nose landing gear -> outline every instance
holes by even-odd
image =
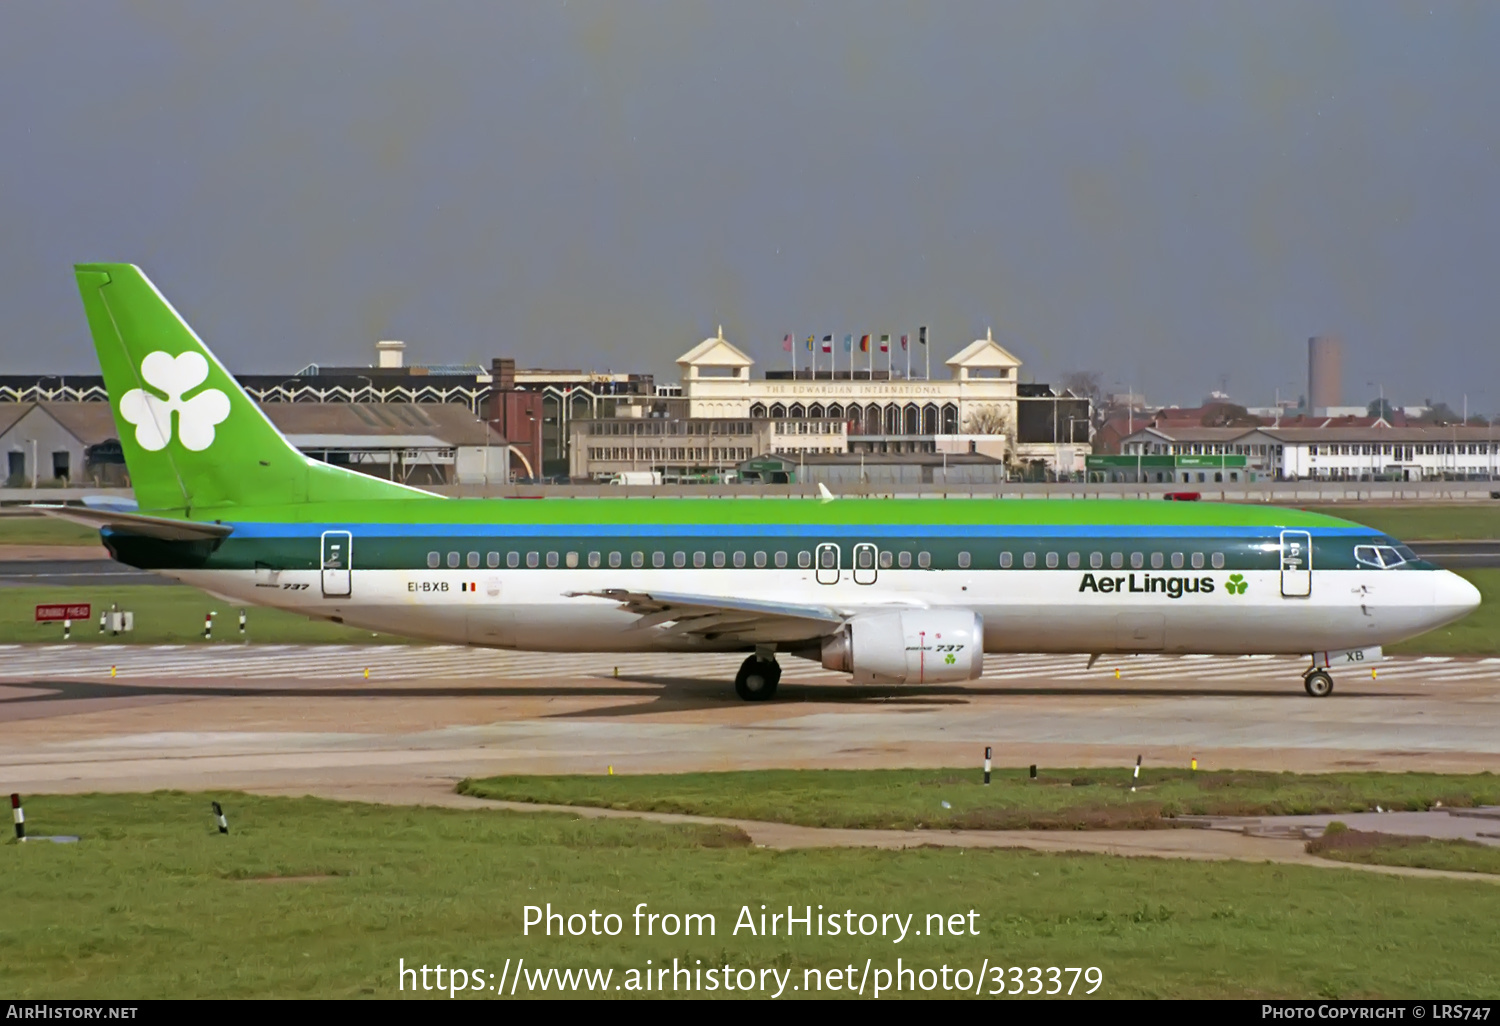
[[[1325,697],[1331,693],[1334,685],[1331,675],[1324,669],[1314,668],[1304,673],[1303,678],[1306,691],[1312,697]]]

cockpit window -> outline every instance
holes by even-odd
[[[1379,546],[1378,551],[1386,568],[1393,568],[1407,561],[1397,548],[1390,546]]]
[[[1397,567],[1408,561],[1408,558],[1415,558],[1414,554],[1408,555],[1404,554],[1395,547],[1391,546],[1360,545],[1354,548],[1356,562],[1362,565],[1380,569],[1388,569]]]

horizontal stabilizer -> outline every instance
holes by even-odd
[[[45,515],[101,529],[109,528],[114,532],[171,541],[219,540],[233,533],[233,526],[214,523],[181,520],[116,510],[54,505],[31,505],[24,508],[37,511]]]

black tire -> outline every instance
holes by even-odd
[[[1331,677],[1326,671],[1319,669],[1308,673],[1304,678],[1305,689],[1310,696],[1317,698],[1326,697],[1333,691],[1333,681]]]
[[[775,695],[781,672],[779,664],[773,660],[760,660],[752,656],[743,661],[735,680],[735,691],[741,699],[747,701],[767,701]]]

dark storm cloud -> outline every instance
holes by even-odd
[[[1040,380],[1085,367],[1164,399],[1194,402],[1224,374],[1237,397],[1266,402],[1274,388],[1302,390],[1308,334],[1344,335],[1346,400],[1367,399],[1371,380],[1406,402],[1437,394],[1500,407],[1500,347],[1490,335],[1500,222],[1496,193],[1497,8],[1489,4],[1253,3],[559,3],[77,4],[0,5],[0,292],[6,312],[0,355],[8,372],[93,369],[68,265],[93,258],[139,262],[234,369],[291,372],[307,362],[370,362],[376,337],[405,338],[418,361],[481,360],[512,353],[524,364],[647,369],[675,377],[672,360],[719,324],[760,361],[779,363],[784,332],[898,332],[931,323],[941,359],[992,324]]]

